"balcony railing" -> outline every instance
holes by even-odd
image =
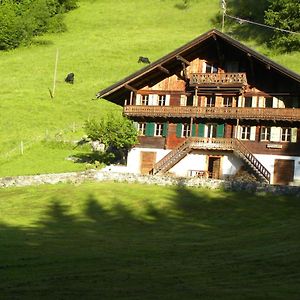
[[[247,84],[247,82],[246,73],[192,73],[191,76],[190,81],[190,85],[195,86],[195,85],[200,86],[209,86],[207,87],[216,86],[221,86],[238,87],[242,87],[242,86]]]
[[[267,120],[296,121],[300,121],[300,109],[288,108],[257,108],[235,107],[207,107],[185,106],[146,106],[138,105],[136,106],[128,105],[124,107],[124,114],[128,116],[162,117],[166,118],[173,117],[181,117],[207,118],[230,119]]]

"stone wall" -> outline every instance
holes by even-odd
[[[280,186],[249,182],[228,181],[208,179],[203,179],[194,177],[186,178],[182,178],[166,176],[162,176],[140,175],[128,173],[120,173],[104,171],[90,170],[89,171],[51,174],[9,177],[0,178],[0,187],[11,187],[16,186],[16,187],[46,184],[68,183],[77,184],[90,180],[91,181],[109,181],[134,183],[169,186],[172,185],[176,186],[197,187],[212,189],[224,189],[230,191],[246,191],[256,193],[290,194],[291,195],[300,196],[300,186]]]

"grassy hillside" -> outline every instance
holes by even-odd
[[[1,299],[231,299],[299,299],[300,287],[299,199],[204,190],[110,183],[87,183],[79,186],[63,185],[5,189],[0,190],[0,281]]]
[[[112,110],[120,114],[120,108],[104,101],[92,100],[97,92],[141,67],[137,62],[137,58],[141,55],[149,57],[153,61],[212,28],[214,18],[219,9],[219,1],[202,0],[193,2],[189,9],[185,10],[178,9],[179,0],[145,0],[87,1],[81,0],[79,9],[66,14],[66,22],[69,29],[66,33],[55,35],[48,35],[38,38],[31,47],[17,49],[13,51],[0,53],[1,111],[0,126],[0,176],[77,170],[85,167],[65,160],[66,157],[84,150],[79,149],[73,150],[73,146],[65,147],[48,147],[48,143],[42,143],[43,139],[72,141],[78,139],[82,134],[82,124],[87,118],[98,117]],[[299,53],[297,54],[276,56],[275,60],[300,73]],[[48,89],[52,89],[55,58],[57,48],[59,52],[58,69],[55,98],[51,100]],[[64,84],[65,75],[70,72],[75,72],[75,85]],[[20,155],[20,142],[24,143],[24,156]],[[259,50],[266,51],[260,46]]]

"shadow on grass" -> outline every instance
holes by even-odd
[[[147,188],[141,196],[134,196],[131,202],[123,201],[124,194],[115,191],[112,183],[110,198],[99,193],[89,193],[83,202],[76,203],[76,186],[66,197],[54,196],[37,222],[30,229],[4,224],[0,224],[0,287],[2,299],[217,299],[296,299],[299,294],[299,230],[299,200],[255,195],[218,192],[181,188],[175,189],[162,203],[152,201],[152,196]],[[73,205],[80,205],[80,213],[73,211]]]

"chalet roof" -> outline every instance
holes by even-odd
[[[200,56],[199,52],[205,52],[206,49],[213,44],[217,49],[219,41],[233,47],[239,52],[250,57],[258,63],[263,64],[269,71],[271,69],[282,76],[291,80],[300,86],[300,75],[282,66],[263,55],[244,45],[227,35],[215,29],[212,29],[179,48],[161,58],[136,72],[108,87],[98,92],[96,96],[98,98],[103,98],[121,105],[123,104],[123,100],[127,97],[131,90],[138,90],[146,86],[152,86],[173,74],[182,70],[182,58],[189,62]],[[166,74],[168,70],[170,74]]]

